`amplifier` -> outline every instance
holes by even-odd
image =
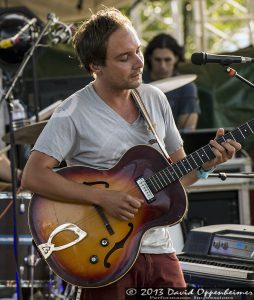
[[[241,225],[235,224],[222,224],[218,225],[206,226],[190,230],[182,253],[177,254],[187,283],[212,287],[254,287],[254,226]]]

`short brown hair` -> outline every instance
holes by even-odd
[[[132,26],[131,21],[118,10],[115,8],[104,8],[91,16],[89,20],[85,21],[79,28],[76,33],[73,40],[73,44],[74,48],[82,66],[91,74],[90,64],[92,63],[96,65],[105,65],[107,48],[107,43],[110,35],[120,27],[127,25]]]

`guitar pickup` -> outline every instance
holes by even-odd
[[[136,183],[143,195],[148,203],[150,203],[154,201],[155,199],[155,197],[150,188],[143,177],[140,177],[136,179]]]

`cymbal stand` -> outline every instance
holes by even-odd
[[[33,244],[31,247],[30,262],[30,279],[31,283],[30,292],[30,300],[33,300],[34,299],[33,294],[34,296],[34,269],[37,263],[35,257],[34,248]]]
[[[75,286],[68,283],[65,289],[64,294],[64,299],[67,300],[80,300],[80,298],[82,290],[81,288]]]
[[[37,256],[35,252],[35,248],[33,244],[32,244],[30,248],[30,252],[29,254],[24,260],[26,264],[29,268],[30,278],[29,276],[30,282],[30,300],[33,300],[34,298],[34,270],[41,258]]]
[[[13,96],[13,90],[17,82],[22,75],[25,68],[42,38],[55,21],[53,13],[48,16],[48,21],[35,42],[26,54],[12,81],[12,83],[6,93],[3,94],[0,100],[0,106],[3,101],[5,101],[7,105],[9,118],[9,124],[10,144],[11,146],[10,151],[11,165],[12,187],[12,194],[13,204],[12,208],[13,226],[14,253],[16,262],[16,273],[17,295],[17,300],[22,300],[23,299],[21,287],[20,273],[18,253],[18,242],[19,244],[17,233],[17,200],[16,196],[17,184],[16,164],[15,147],[15,140],[14,133],[12,111],[13,113],[13,106],[12,102]]]

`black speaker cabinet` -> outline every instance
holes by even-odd
[[[251,172],[251,163],[249,157],[242,157],[240,158],[236,158],[231,160],[217,168],[216,172],[220,173],[224,173],[227,175],[225,180],[223,181],[215,174],[207,179],[201,179],[187,189],[187,193],[189,202],[189,209],[185,221],[187,230],[198,227],[219,224],[241,224],[250,225],[251,223],[250,205],[249,192],[251,179],[247,178],[242,178],[230,177],[230,174],[240,174],[244,172]]]
[[[203,226],[219,224],[240,224],[239,203],[238,204],[239,190],[224,190],[226,191],[194,192],[188,194],[189,204],[189,209],[187,215],[186,223],[188,229],[190,229]]]

